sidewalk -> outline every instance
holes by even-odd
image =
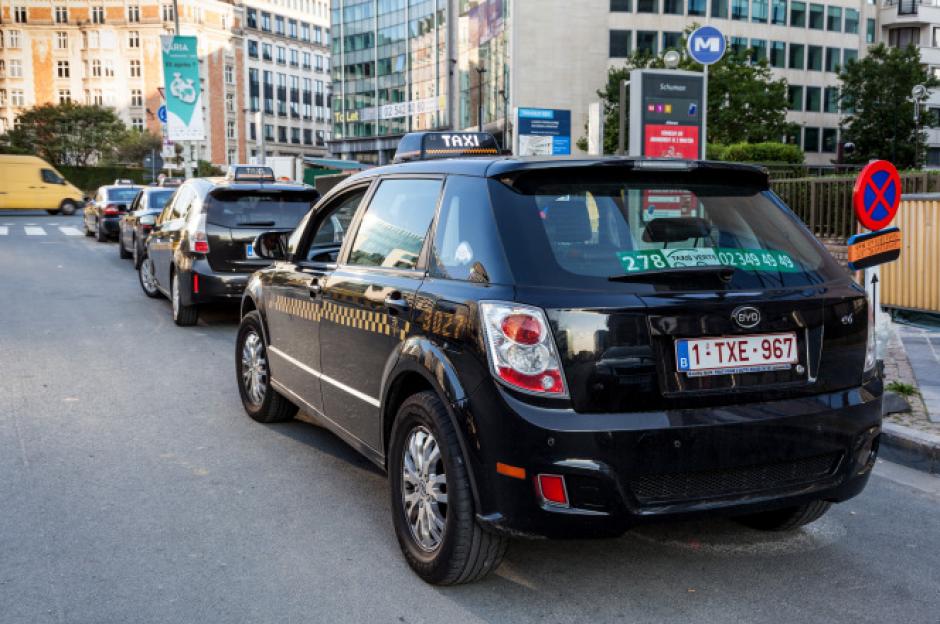
[[[918,392],[905,398],[911,407],[910,412],[889,414],[884,418],[882,456],[888,459],[930,472],[940,473],[940,328],[889,322],[878,328],[888,334],[887,344],[883,354],[886,385],[897,382],[914,386]]]

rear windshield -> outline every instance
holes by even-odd
[[[789,210],[767,191],[756,186],[736,186],[725,181],[714,184],[681,184],[681,174],[642,178],[636,175],[563,181],[565,176],[556,173],[553,180],[510,188],[494,182],[494,203],[502,237],[517,283],[578,287],[596,280],[596,285],[627,274],[668,273],[687,267],[731,267],[735,269],[730,288],[760,288],[804,285],[841,277],[845,274]],[[643,284],[643,278],[629,281]]]
[[[259,190],[255,191],[237,190],[239,191],[215,191],[207,199],[207,222],[229,228],[256,228],[260,227],[283,228],[294,228],[318,198],[318,194],[315,190],[293,191]]]
[[[158,210],[163,208],[175,191],[174,189],[167,189],[169,190],[151,191],[148,197],[149,210]]]
[[[140,191],[140,188],[132,187],[128,187],[126,188],[114,188],[107,190],[107,198],[109,201],[113,201],[121,203],[131,203]]]

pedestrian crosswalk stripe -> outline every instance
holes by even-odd
[[[30,226],[24,226],[25,231],[27,235],[34,236],[45,236],[46,234],[45,230],[41,227],[35,226],[36,227]]]
[[[8,234],[8,227],[6,226],[0,226],[0,236],[4,236]]]
[[[64,234],[70,236],[81,236],[82,232],[78,229],[73,227],[65,226],[60,226],[58,229]]]

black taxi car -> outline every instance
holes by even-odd
[[[144,243],[143,257],[138,266],[139,281],[144,294],[154,298],[164,295],[171,300],[174,323],[183,326],[196,324],[200,304],[215,302],[239,302],[250,275],[271,262],[254,254],[253,243],[259,233],[269,231],[291,232],[319,198],[319,193],[308,185],[274,182],[273,175],[264,177],[250,175],[225,178],[193,178],[178,187],[157,218]]]
[[[236,347],[237,380],[246,412],[261,423],[288,419],[300,407],[388,472],[395,534],[411,567],[429,583],[450,584],[476,580],[500,564],[509,536],[610,536],[641,522],[706,512],[734,516],[752,527],[780,531],[806,524],[863,490],[875,460],[880,436],[882,385],[874,356],[866,294],[769,188],[767,174],[759,168],[724,163],[620,158],[524,159],[503,156],[428,160],[429,155],[496,153],[486,135],[407,135],[399,149],[415,159],[358,173],[327,194],[287,239],[274,233],[260,236],[255,246],[275,264],[254,274],[246,289]]]

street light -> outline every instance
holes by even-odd
[[[927,88],[921,84],[917,84],[912,89],[911,95],[914,102],[914,110],[913,117],[915,126],[914,147],[914,160],[913,164],[915,169],[918,169],[920,147],[919,146],[920,139],[919,135],[920,109],[921,101],[927,97]]]
[[[478,121],[479,131],[483,132],[483,74],[487,71],[481,62],[476,68],[478,75]]]

